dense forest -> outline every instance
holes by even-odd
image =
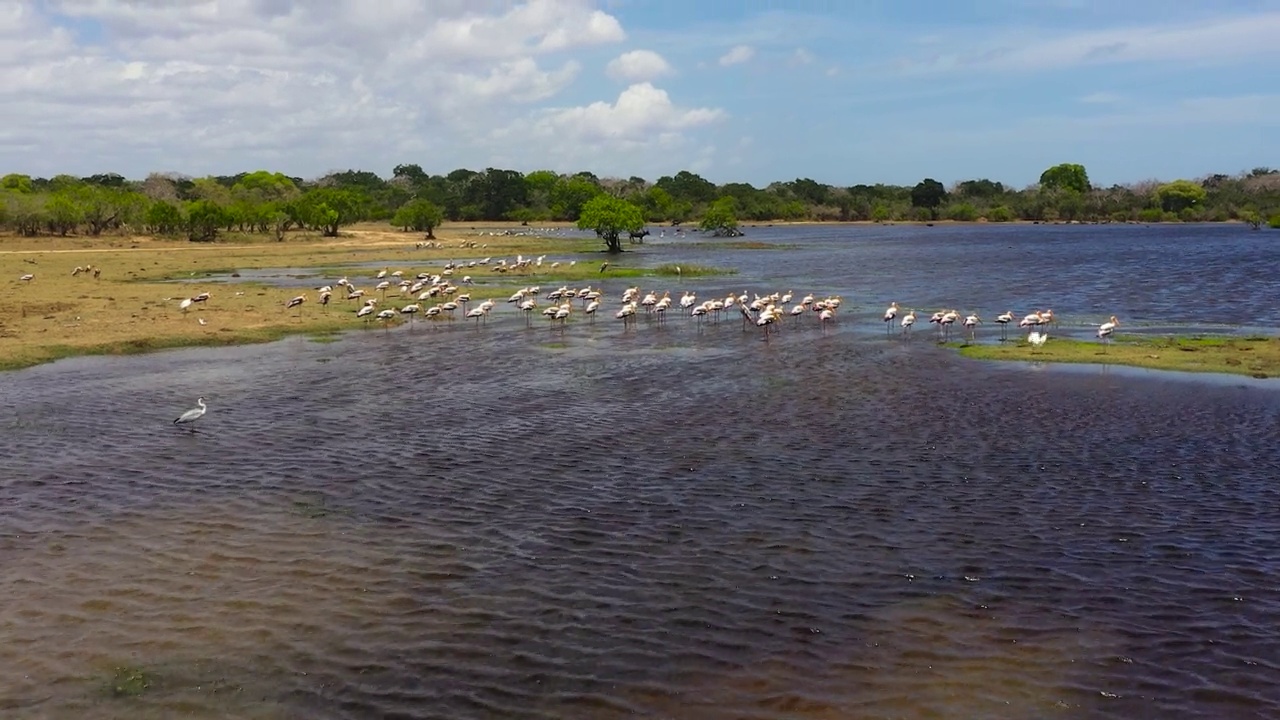
[[[335,236],[343,226],[362,221],[385,221],[396,227],[430,234],[442,221],[569,221],[611,232],[638,231],[642,225],[696,223],[708,231],[733,234],[739,224],[776,221],[979,221],[1184,222],[1237,220],[1280,227],[1280,171],[1263,167],[1236,175],[1217,174],[1196,180],[1153,181],[1102,188],[1091,185],[1084,166],[1066,163],[1046,169],[1036,185],[1019,190],[988,179],[967,180],[948,187],[930,177],[913,186],[877,184],[837,187],[802,178],[758,188],[746,183],[715,184],[687,170],[649,182],[642,178],[601,178],[591,173],[521,172],[491,168],[481,171],[462,169],[434,176],[415,164],[396,165],[389,179],[367,171],[349,170],[310,180],[262,170],[234,175],[194,178],[177,174],[157,174],[135,181],[114,173],[43,178],[11,173],[0,178],[0,228],[21,235],[99,235],[109,232],[138,232],[210,241],[225,233],[264,233],[281,240],[289,230],[302,229]]]

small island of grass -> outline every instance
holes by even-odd
[[[1170,371],[1224,373],[1261,378],[1280,377],[1280,338],[1259,336],[1239,337],[1209,336],[1179,336],[1147,337],[1127,335],[1116,337],[1107,344],[1096,341],[1052,337],[1044,345],[1037,347],[1022,341],[993,344],[970,344],[952,343],[963,357],[985,360],[1072,363],[1111,364]]]

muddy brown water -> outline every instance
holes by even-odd
[[[529,329],[508,310],[486,328],[446,325],[354,332],[331,344],[292,339],[274,345],[72,360],[0,376],[0,718],[903,718],[934,717],[1207,718],[1280,717],[1280,598],[1277,561],[1280,393],[1273,386],[1103,372],[1038,372],[961,360],[928,342],[889,341],[850,321],[823,332],[813,320],[765,341],[730,320],[701,329],[681,319],[624,332],[614,321]],[[211,407],[194,436],[169,424],[202,393]]]

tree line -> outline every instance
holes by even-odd
[[[362,221],[384,221],[405,230],[430,233],[444,221],[569,221],[613,235],[651,224],[698,223],[704,230],[735,235],[739,223],[781,221],[982,221],[1181,222],[1237,220],[1280,227],[1280,171],[1263,167],[1235,175],[1215,174],[1196,180],[1153,181],[1107,187],[1091,185],[1083,165],[1065,163],[1046,169],[1038,183],[1020,190],[989,179],[965,180],[948,187],[929,177],[913,186],[881,184],[838,187],[805,178],[776,182],[760,189],[748,183],[716,184],[687,169],[651,182],[643,178],[601,178],[589,172],[563,174],[545,170],[527,173],[493,168],[430,175],[417,164],[398,164],[387,179],[369,171],[348,170],[309,180],[266,170],[199,178],[157,172],[139,181],[114,173],[43,178],[11,173],[0,178],[0,228],[22,235],[99,235],[109,232],[139,232],[208,242],[226,233],[260,233],[283,239],[288,231],[302,229],[334,237],[343,226]]]

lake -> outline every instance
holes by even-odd
[[[1002,226],[745,228],[760,250],[653,239],[616,264],[697,263],[738,268],[732,277],[637,279],[638,285],[711,297],[730,291],[840,294],[845,301],[833,326],[788,318],[768,340],[730,314],[718,323],[642,318],[629,330],[610,314],[557,329],[502,304],[484,327],[460,321],[358,330],[327,344],[296,338],[265,346],[187,350],[128,358],[82,358],[0,375],[0,593],[0,716],[8,718],[904,718],[937,717],[1203,718],[1280,716],[1280,596],[1278,584],[1280,386],[1270,381],[968,362],[931,342],[926,315],[945,306],[983,314],[1053,308],[1064,333],[1084,336],[1113,313],[1132,331],[1275,332],[1279,235],[1235,226]],[[879,315],[890,300],[923,314],[915,339],[887,338]],[[200,395],[210,404],[194,435],[169,424]],[[604,280],[611,311],[627,281]]]

